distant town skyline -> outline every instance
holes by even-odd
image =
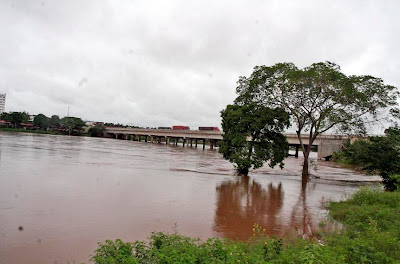
[[[5,0],[0,2],[0,23],[5,26],[0,34],[1,79],[0,92],[7,93],[6,111],[26,111],[31,114],[38,114],[67,116],[69,106],[71,116],[78,116],[85,120],[130,124],[146,127],[185,125],[192,127],[207,126],[220,126],[220,111],[235,100],[236,83],[240,75],[248,76],[255,65],[272,65],[279,62],[292,62],[302,68],[316,62],[328,60],[339,64],[346,75],[369,74],[383,79],[385,83],[400,87],[400,55],[398,51],[400,18],[398,14],[400,1],[347,1],[341,0],[333,2],[317,1],[196,1],[99,1],[17,1]]]

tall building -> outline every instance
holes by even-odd
[[[0,92],[0,114],[4,112],[5,112],[5,108],[6,94],[1,94]]]

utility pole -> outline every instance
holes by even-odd
[[[69,105],[68,108],[68,112],[67,117],[69,117]]]

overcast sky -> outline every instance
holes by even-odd
[[[48,1],[0,0],[0,93],[7,93],[6,111],[26,111],[32,114],[42,113],[48,116],[55,114],[64,117],[70,107],[70,116],[77,116],[83,119],[154,127],[159,126],[188,125],[194,128],[201,126],[220,126],[220,111],[235,98],[236,81],[240,75],[249,76],[255,65],[272,65],[278,62],[293,62],[299,67],[326,60],[337,62],[345,74],[369,74],[383,78],[386,83],[400,87],[400,15],[400,1],[320,1],[259,1],[248,0],[154,1],[56,0]]]

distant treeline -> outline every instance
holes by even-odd
[[[84,132],[85,122],[81,118],[77,117],[65,117],[61,118],[57,115],[52,115],[50,118],[43,114],[39,114],[34,117],[25,112],[10,112],[8,113],[2,113],[0,125],[4,128],[21,129],[38,131],[46,131],[53,132],[57,134],[79,135],[83,135],[85,131]],[[30,118],[33,117],[33,120]]]

